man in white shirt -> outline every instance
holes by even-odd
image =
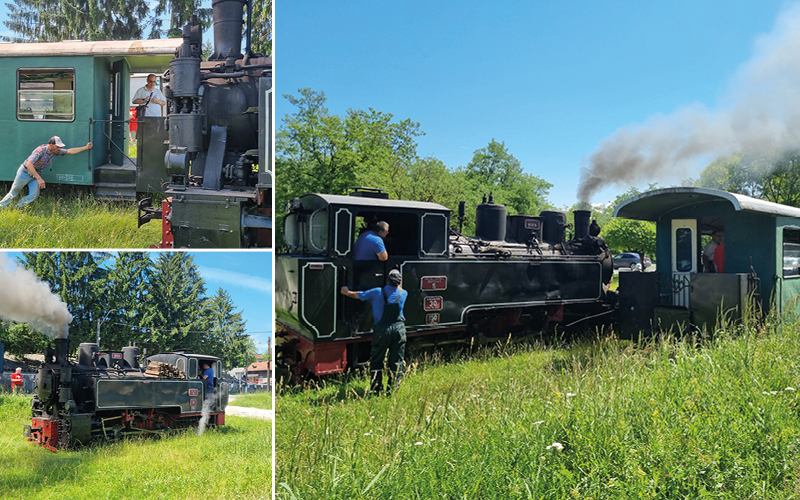
[[[161,107],[166,105],[166,101],[162,93],[156,86],[156,76],[153,74],[148,75],[146,85],[135,92],[132,103],[141,106],[146,106],[143,116],[161,116]]]

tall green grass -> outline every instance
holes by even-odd
[[[11,248],[59,248],[63,249],[100,248],[148,248],[161,240],[161,224],[157,219],[137,229],[137,207],[134,201],[116,202],[95,200],[89,192],[78,189],[70,190],[56,186],[47,188],[37,200],[24,209],[8,208],[0,211],[0,247]],[[0,196],[5,196],[5,189]]]
[[[268,410],[273,408],[273,392],[257,392],[255,393],[243,394],[236,397],[230,404],[235,406],[259,408]]]
[[[676,339],[668,337],[638,345],[601,335],[561,348],[537,346],[499,346],[471,357],[444,364],[436,361],[412,364],[402,387],[389,397],[365,397],[366,377],[346,377],[303,389],[279,387],[276,396],[276,496],[282,499],[411,498],[415,499],[698,498],[796,498],[800,492],[800,366],[800,328],[772,318],[770,328],[729,328],[710,339]]]
[[[225,426],[207,430],[200,438],[192,431],[160,439],[136,439],[107,444],[99,444],[73,451],[52,452],[25,441],[22,435],[23,425],[30,422],[30,397],[0,395],[0,483],[0,498],[15,499],[180,499],[270,499],[272,495],[272,423],[267,421],[227,416]]]

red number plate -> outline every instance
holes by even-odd
[[[539,230],[540,228],[541,221],[536,219],[526,219],[525,222],[525,229],[532,230]]]
[[[313,263],[309,265],[309,269],[314,270],[320,270],[324,269],[324,264],[318,263]]]
[[[188,394],[190,396],[198,396],[199,394],[199,390],[197,389],[189,389]]]
[[[442,310],[443,306],[443,298],[440,296],[434,296],[430,297],[424,297],[424,311],[438,311]]]
[[[440,317],[439,313],[430,313],[426,315],[426,324],[430,325],[434,325],[439,323],[440,319]]]
[[[447,276],[428,276],[422,278],[421,283],[421,290],[425,291],[440,290],[445,290],[447,287]]]
[[[121,359],[123,358],[122,353],[112,353],[112,359]]]

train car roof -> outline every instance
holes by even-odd
[[[698,187],[672,187],[651,191],[634,196],[620,203],[614,210],[614,216],[632,219],[651,221],[657,221],[670,212],[686,206],[723,201],[730,203],[734,211],[746,211],[774,215],[800,218],[800,209],[747,196],[715,189]]]
[[[178,38],[168,39],[107,41],[94,41],[68,40],[60,42],[32,43],[20,43],[0,42],[0,57],[55,56],[85,56],[104,57],[108,56],[125,57],[128,61],[132,72],[159,72],[165,69],[182,43],[182,39]]]
[[[328,204],[357,206],[364,207],[371,207],[383,209],[414,209],[442,211],[451,212],[449,208],[443,206],[435,203],[403,200],[397,200],[352,196],[321,194],[314,193],[305,195],[302,197],[315,197],[319,198]]]

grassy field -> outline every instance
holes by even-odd
[[[137,229],[137,208],[134,201],[116,202],[98,201],[87,191],[56,186],[48,187],[37,200],[23,210],[11,208],[0,210],[0,248],[53,248],[68,249],[91,248],[113,248],[118,249],[147,248],[161,240],[161,224],[157,219]]]
[[[30,422],[30,397],[0,395],[0,478],[0,498],[9,499],[149,499],[270,499],[272,495],[272,462],[271,458],[272,424],[267,421],[227,416],[225,426],[207,430],[200,438],[192,431],[162,439],[127,440],[111,444],[101,444],[73,451],[52,452],[27,442],[22,435],[23,425]]]
[[[250,407],[264,409],[268,410],[273,408],[273,396],[272,392],[258,392],[256,393],[244,394],[237,396],[235,400],[230,403],[232,405],[244,407]]]
[[[314,388],[294,389],[278,388],[276,395],[276,496],[281,499],[492,499],[767,498],[797,498],[800,494],[800,337],[798,325],[772,321],[773,327],[720,332],[711,340],[665,338],[639,346],[602,335],[566,347],[502,346],[457,361],[412,363],[403,386],[390,397],[365,397],[366,381],[363,376],[336,379]]]

